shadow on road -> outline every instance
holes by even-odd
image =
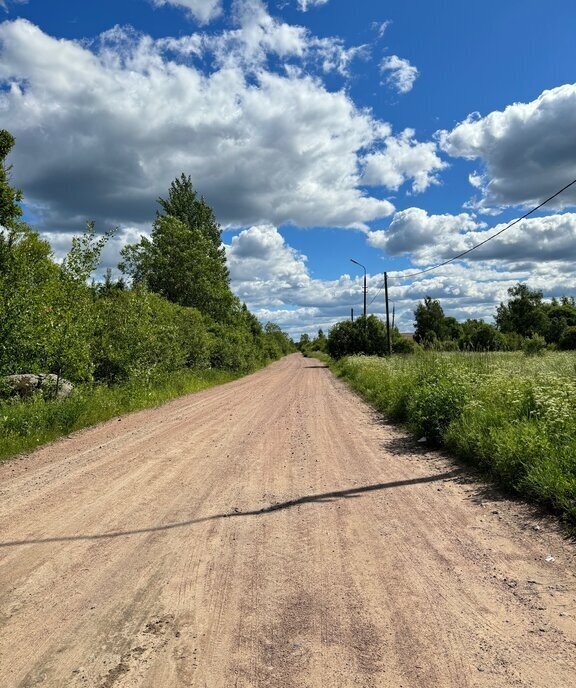
[[[257,510],[245,511],[234,510],[228,513],[222,513],[190,520],[145,528],[104,533],[37,538],[0,542],[0,548],[14,547],[23,545],[107,539],[171,530],[219,519],[238,517],[260,516],[292,508],[300,505],[314,503],[330,503],[340,499],[349,499],[359,497],[363,494],[381,490],[458,478],[466,469],[456,469],[444,473],[418,478],[376,484],[323,493],[308,495],[295,499],[277,503]]]
[[[307,366],[303,366],[304,369],[328,369],[328,366],[326,365],[311,365]]]

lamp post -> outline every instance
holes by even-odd
[[[363,294],[363,314],[365,320],[366,318],[367,312],[367,295],[366,272],[366,267],[354,259],[350,259],[353,263],[361,267],[364,271]]]

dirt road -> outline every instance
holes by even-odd
[[[247,378],[89,429],[0,467],[0,687],[25,687],[286,688],[529,686],[563,688],[576,685],[576,549],[560,537],[546,519],[536,520],[527,508],[497,498],[456,465],[408,440],[402,432],[384,423],[316,361],[293,355]]]

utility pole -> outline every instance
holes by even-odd
[[[354,322],[354,308],[351,308],[351,321]]]
[[[367,286],[366,267],[353,259],[349,259],[354,263],[359,266],[363,268],[364,272],[363,289],[363,314],[365,321],[367,314]]]
[[[387,272],[384,272],[385,302],[386,300],[386,317],[387,339],[387,351],[388,355],[392,355],[391,336],[389,310],[388,284]]]

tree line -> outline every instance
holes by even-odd
[[[566,350],[576,349],[576,302],[573,296],[564,296],[544,301],[544,293],[540,290],[531,288],[524,282],[508,288],[508,301],[499,305],[496,310],[493,325],[477,319],[469,319],[460,323],[454,317],[446,317],[439,300],[427,297],[415,309],[415,341],[425,348],[435,348],[441,350],[474,350],[479,351],[518,350],[523,349],[529,353],[547,348]]]
[[[441,351],[508,351],[523,350],[529,354],[537,354],[547,349],[576,350],[576,302],[573,297],[567,296],[545,300],[542,290],[531,289],[526,283],[519,283],[508,289],[509,300],[496,308],[493,325],[480,319],[469,319],[460,323],[454,317],[446,316],[439,300],[427,296],[417,306],[414,312],[414,339],[401,334],[396,326],[391,329],[392,353],[412,353],[420,349],[431,349]],[[385,324],[373,314],[366,318],[360,317],[354,321],[344,320],[331,327],[327,336],[320,330],[318,336],[312,339],[307,335],[301,335],[298,347],[303,352],[322,351],[337,359],[350,355],[359,354],[383,356],[387,353],[387,336]]]
[[[102,251],[114,232],[98,236],[93,223],[89,223],[83,234],[73,239],[71,248],[61,263],[56,262],[50,244],[22,220],[22,192],[11,184],[6,159],[15,142],[9,132],[0,129],[0,376],[16,373],[55,373],[74,381],[121,382],[139,376],[151,376],[184,368],[220,368],[246,372],[294,350],[292,341],[272,322],[264,326],[232,292],[220,228],[210,207],[195,191],[189,177],[183,174],[171,184],[166,198],[160,198],[150,237],[123,248],[120,269],[123,276],[115,280],[109,270],[103,283],[89,280],[99,265]]]

